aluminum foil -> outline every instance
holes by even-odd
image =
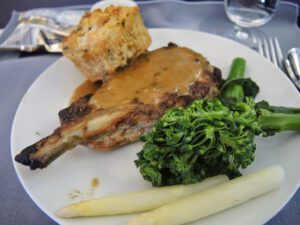
[[[51,52],[61,52],[61,42],[64,36],[67,36],[71,31],[79,22],[85,11],[83,10],[68,10],[46,9],[37,9],[24,12],[16,13],[14,15],[15,19],[14,28],[10,27],[11,32],[7,36],[0,45],[0,50],[4,51],[9,50],[21,51],[28,52],[42,51]]]

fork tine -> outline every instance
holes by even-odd
[[[283,56],[281,48],[278,40],[277,37],[272,37],[274,38],[268,37],[268,43],[266,38],[261,39],[257,37],[257,51],[263,56],[273,63],[277,67],[278,67],[289,77],[292,82],[300,92],[300,80],[298,80],[293,72],[290,64],[288,60],[287,59],[283,59]]]
[[[277,68],[278,67],[279,67],[276,55],[275,49],[275,45],[273,40],[270,36],[269,40],[270,54],[271,52],[270,56],[271,54],[271,60]]]
[[[271,61],[270,54],[267,42],[265,38],[263,38],[263,45],[264,55],[267,59]]]
[[[264,56],[262,42],[260,38],[257,39],[257,44],[258,52],[263,56]]]
[[[278,64],[280,68],[283,68],[283,56],[281,48],[279,44],[279,42],[276,36],[274,39],[275,49],[277,57]]]

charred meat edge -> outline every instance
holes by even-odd
[[[151,112],[153,116],[149,117],[148,121],[139,121],[141,117],[144,119],[143,115],[149,113],[149,106],[145,105],[137,100],[133,100],[132,104],[127,111],[115,109],[101,110],[94,110],[88,103],[90,96],[82,98],[75,102],[69,107],[60,111],[59,115],[62,125],[58,128],[50,135],[44,138],[32,145],[22,150],[19,154],[15,156],[15,161],[30,167],[30,169],[45,168],[54,160],[67,151],[80,144],[92,147],[95,146],[108,150],[120,145],[126,144],[139,138],[138,132],[136,137],[132,137],[121,141],[116,139],[111,139],[111,143],[107,143],[103,142],[103,137],[112,137],[115,132],[120,132],[120,130],[132,129],[136,126],[140,126],[143,131],[139,134],[144,134],[149,130],[151,125],[169,108],[180,106],[186,106],[192,101],[197,98],[210,98],[215,96],[218,91],[217,85],[221,83],[221,72],[218,68],[214,67],[214,72],[210,74],[213,85],[196,81],[189,86],[189,95],[185,96],[178,96],[174,93],[167,93],[163,95],[158,106],[151,105]],[[111,120],[91,131],[87,128],[87,123],[103,116],[112,115]],[[133,114],[135,115],[134,120],[129,121]],[[149,124],[143,127],[141,123]]]

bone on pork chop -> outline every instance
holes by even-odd
[[[221,71],[212,65],[201,55],[187,48],[179,47],[174,44],[169,44],[168,47],[160,48],[142,55],[126,67],[121,70],[108,82],[103,85],[92,95],[83,97],[73,103],[68,107],[59,112],[61,126],[55,130],[53,133],[21,151],[14,159],[18,162],[28,166],[32,169],[47,167],[50,163],[66,151],[73,148],[77,145],[84,145],[93,149],[100,150],[108,150],[139,140],[139,137],[146,134],[167,109],[181,106],[185,106],[195,99],[200,98],[208,99],[212,98],[218,94],[218,87],[221,81]]]

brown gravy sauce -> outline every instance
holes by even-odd
[[[102,84],[97,82],[95,83],[94,83],[88,80],[86,80],[75,89],[73,93],[70,101],[71,103],[74,102],[80,98],[85,96],[89,94],[94,94],[98,89],[101,85]]]
[[[115,106],[121,107],[129,105],[133,99],[138,99],[147,104],[155,103],[158,97],[167,92],[175,92],[179,95],[188,94],[188,86],[195,80],[200,78],[207,63],[206,59],[199,54],[187,48],[176,47],[174,48],[161,48],[139,57],[136,62],[116,74],[112,80],[105,84],[98,90],[91,82],[87,81],[78,87],[74,92],[73,99],[83,96],[88,93],[95,93],[89,102],[99,108],[107,108]]]
[[[99,182],[98,178],[93,178],[92,182],[91,183],[91,187],[93,188],[97,188],[99,186]]]

